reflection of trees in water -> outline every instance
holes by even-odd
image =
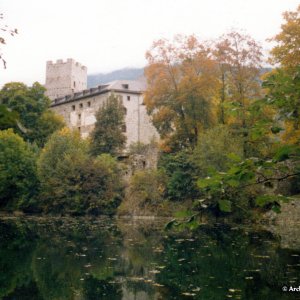
[[[32,253],[35,248],[35,234],[28,229],[23,227],[21,222],[13,223],[0,221],[0,273],[0,299],[7,295],[11,295],[10,299],[20,299],[17,296],[21,292],[17,289],[23,287],[26,291],[30,286],[33,279],[30,266],[31,262]],[[14,298],[14,291],[16,292],[16,297]],[[25,298],[26,294],[24,294]]]
[[[167,265],[158,276],[159,282],[168,288],[161,291],[169,299],[179,299],[178,295],[185,293],[195,294],[194,299],[226,299],[227,295],[234,297],[240,295],[241,299],[289,299],[287,295],[282,294],[281,288],[297,273],[294,260],[294,275],[288,270],[287,265],[293,261],[290,254],[283,255],[282,251],[279,247],[279,240],[267,231],[245,231],[241,229],[232,229],[223,226],[219,228],[207,227],[199,230],[194,241],[187,239],[180,240],[170,237],[165,243],[165,255],[167,259]],[[193,247],[194,251],[185,251]]]
[[[195,294],[193,299],[225,299],[227,294],[235,296],[241,295],[242,299],[289,299],[280,291],[282,286],[299,275],[299,257],[295,256],[299,252],[279,248],[280,240],[267,231],[249,229],[233,228],[228,226],[204,227],[193,233],[171,233],[161,232],[162,224],[142,222],[131,224],[127,221],[118,221],[117,227],[114,221],[108,219],[104,221],[77,219],[46,219],[37,221],[10,221],[0,222],[0,298],[7,299],[113,299],[179,299],[183,293]]]
[[[84,282],[83,287],[83,293],[86,299],[93,300],[103,299],[120,300],[122,299],[122,292],[120,284],[110,283],[113,282],[113,278],[108,278],[105,280],[100,280],[95,278],[91,276],[88,276]]]

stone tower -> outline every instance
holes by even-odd
[[[87,68],[74,60],[75,59],[67,59],[66,63],[62,60],[57,60],[56,63],[51,61],[47,61],[46,72],[46,79],[45,88],[47,89],[46,94],[51,100],[71,94],[77,92],[81,91],[87,88]]]

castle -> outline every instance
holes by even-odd
[[[143,102],[143,92],[146,87],[145,83],[141,81],[120,80],[97,86],[93,88],[87,89],[87,68],[72,59],[67,59],[67,61],[59,60],[55,62],[49,61],[47,62],[45,87],[47,96],[52,100],[51,109],[63,117],[68,127],[79,130],[82,137],[87,137],[93,129],[96,121],[95,115],[98,110],[110,95],[114,95],[122,101],[125,112],[125,125],[123,130],[127,138],[127,149],[131,143],[138,143],[148,144],[154,139],[159,139],[159,135],[151,122],[150,118],[146,111],[146,108]]]

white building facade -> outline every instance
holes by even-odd
[[[82,137],[87,137],[93,129],[96,121],[95,114],[107,99],[112,94],[119,98],[122,102],[125,109],[125,123],[124,132],[127,138],[127,149],[130,144],[139,142],[144,144],[148,144],[153,140],[159,140],[159,135],[152,123],[150,118],[146,111],[146,107],[143,102],[143,92],[147,86],[141,81],[120,80],[98,86],[94,88],[86,89],[86,79],[82,73],[77,70],[78,76],[72,75],[74,68],[55,68],[55,63],[51,63],[47,62],[46,83],[47,94],[52,100],[51,109],[63,117],[66,123],[69,128],[80,130]],[[66,63],[72,66],[77,64],[72,59],[68,59]],[[85,83],[85,88],[77,92],[73,87],[83,87]],[[70,91],[71,88],[71,92],[61,96],[65,91]],[[64,73],[61,75],[59,74],[60,70]],[[61,59],[57,63],[61,65]],[[55,75],[53,70],[57,70]],[[55,95],[60,95],[59,97],[55,97]],[[82,70],[82,66],[78,64]],[[66,74],[67,71],[71,74]]]

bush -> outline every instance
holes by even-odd
[[[128,214],[136,214],[141,215],[155,212],[161,205],[164,200],[165,193],[166,189],[166,177],[163,171],[149,169],[145,170],[138,171],[133,175],[130,181],[130,185],[127,193],[125,202],[121,206],[119,212]]]
[[[78,132],[73,132],[65,128],[56,133],[50,138],[43,151],[38,161],[38,174],[41,181],[42,190],[41,195],[43,201],[42,205],[44,210],[48,212],[78,214],[88,213],[99,214],[112,214],[119,203],[121,196],[121,181],[118,174],[118,166],[116,161],[109,155],[102,155],[94,159],[89,154],[89,145],[87,141],[81,139]]]

